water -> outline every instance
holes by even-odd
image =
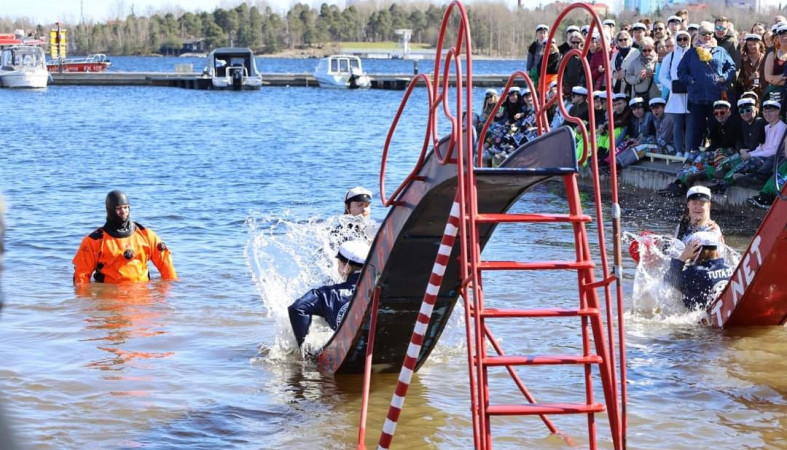
[[[323,90],[312,88],[265,88],[258,92],[214,92],[148,87],[52,87],[42,93],[0,90],[5,140],[0,159],[0,187],[7,202],[7,250],[1,281],[6,305],[0,317],[0,390],[2,408],[24,448],[354,448],[361,405],[361,376],[322,376],[314,365],[286,352],[291,339],[283,308],[306,289],[334,275],[320,251],[327,228],[341,211],[344,191],[357,184],[372,188],[379,200],[379,162],[388,127],[401,99],[401,92]],[[688,314],[654,317],[631,310],[627,315],[629,395],[629,442],[631,448],[786,448],[783,430],[787,424],[786,337],[782,327],[719,331],[696,326]],[[156,231],[172,249],[180,280],[125,288],[97,285],[74,290],[71,261],[82,237],[104,222],[104,194],[117,187],[130,195],[133,218]],[[462,324],[457,316],[412,384],[393,444],[397,447],[454,449],[473,446]],[[558,272],[547,274],[495,274],[484,281],[490,306],[575,305],[574,278]],[[563,259],[572,257],[568,228],[502,225],[484,253],[491,259]],[[502,321],[492,328],[507,352],[569,353],[580,345],[574,321],[519,323]],[[416,90],[394,139],[386,186],[387,193],[409,172],[422,142],[424,90]],[[582,382],[578,369],[546,367],[519,371],[530,389],[542,401],[581,400]],[[549,434],[537,418],[494,419],[495,448],[564,448],[565,442]],[[391,396],[396,374],[373,377],[367,445],[374,446]],[[564,211],[565,205],[555,186],[539,187],[516,205],[516,210]],[[579,416],[553,418],[582,447],[586,447],[585,419]],[[659,233],[673,228],[677,218],[656,216],[648,225]],[[494,394],[507,382],[500,371],[491,376]],[[627,258],[625,291],[633,290],[633,267]],[[604,416],[599,417],[602,446],[609,446]],[[386,213],[377,202],[371,214],[379,223]],[[514,401],[513,394],[495,398]],[[476,110],[484,90],[478,89]]]

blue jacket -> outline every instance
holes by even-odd
[[[288,311],[292,328],[299,346],[303,344],[311,324],[313,315],[317,315],[325,319],[331,329],[336,330],[341,323],[354,293],[361,271],[350,274],[346,282],[312,289],[288,307]]]
[[[711,49],[711,60],[707,63],[700,61],[696,48],[692,48],[685,53],[678,66],[677,73],[680,80],[687,85],[688,99],[690,103],[710,104],[721,99],[722,88],[728,85],[734,80],[736,68],[732,59],[725,49],[717,46]],[[718,83],[714,80],[716,76],[722,76],[726,79],[725,83]]]
[[[679,290],[683,295],[683,303],[689,309],[705,308],[712,300],[720,294],[734,270],[721,258],[707,260],[701,263],[684,267],[684,262],[676,258],[672,258],[667,272],[664,277],[665,282]]]

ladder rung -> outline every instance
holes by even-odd
[[[599,403],[587,404],[580,403],[576,404],[568,403],[535,403],[531,404],[516,405],[512,404],[490,405],[486,407],[487,414],[499,416],[506,415],[515,415],[570,414],[593,413],[603,412],[605,409],[604,405]]]
[[[589,316],[601,314],[599,308],[570,309],[553,308],[551,309],[531,309],[527,310],[515,309],[504,309],[490,308],[482,311],[482,316],[489,318],[512,318],[565,317]],[[471,314],[476,313],[472,309]]]
[[[594,263],[590,261],[577,262],[575,261],[551,261],[529,262],[505,261],[481,261],[478,267],[482,270],[562,270],[591,269],[595,267]]]
[[[585,356],[577,355],[528,355],[526,356],[491,356],[486,358],[485,365],[490,366],[528,365],[550,365],[573,364],[601,364],[602,358],[597,355],[589,355]]]
[[[552,222],[559,223],[571,223],[592,222],[592,217],[588,215],[554,214],[478,214],[476,217],[477,222],[482,223],[548,223]]]

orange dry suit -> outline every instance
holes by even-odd
[[[101,227],[97,229],[82,240],[80,247],[73,259],[74,269],[74,284],[89,283],[92,274],[95,281],[109,283],[134,282],[146,281],[150,279],[148,267],[148,261],[152,261],[159,271],[162,279],[169,280],[178,278],[172,262],[171,252],[164,242],[152,231],[133,221],[134,231],[127,237],[113,237]]]

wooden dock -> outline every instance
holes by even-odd
[[[194,89],[210,89],[210,80],[199,73],[153,72],[120,72],[76,73],[52,73],[52,85],[59,86],[66,85],[97,86],[164,86]],[[312,74],[304,73],[262,73],[263,87],[318,87],[318,83]],[[410,74],[371,74],[372,89],[399,90],[405,90],[414,76]],[[487,87],[502,88],[508,80],[508,75],[475,75],[472,80],[475,87]],[[453,76],[449,83],[454,87],[457,81]],[[522,85],[521,79],[517,84]]]

